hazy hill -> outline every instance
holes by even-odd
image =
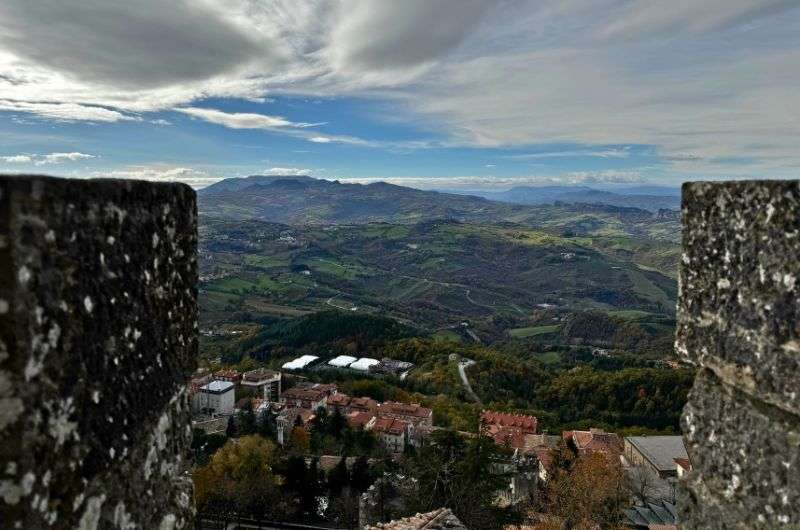
[[[677,214],[664,216],[642,208],[604,204],[598,198],[611,193],[584,188],[553,187],[541,188],[525,188],[532,204],[513,204],[470,195],[421,190],[384,183],[356,184],[293,176],[254,176],[245,178],[226,179],[201,191],[199,195],[199,211],[202,216],[233,220],[255,219],[293,225],[316,224],[360,224],[373,222],[412,223],[438,219],[447,219],[471,223],[513,223],[567,232],[578,235],[586,234],[621,235],[677,241],[678,235]],[[568,193],[564,190],[572,190],[569,201],[555,199]],[[667,203],[675,197],[665,197]]]
[[[584,186],[546,186],[542,187],[518,186],[506,191],[493,192],[489,191],[479,191],[470,193],[492,200],[512,203],[533,205],[561,203],[583,203],[602,204],[614,206],[639,208],[654,212],[663,209],[679,210],[680,206],[680,198],[679,191],[668,188],[649,187],[625,189],[615,191],[599,190]]]

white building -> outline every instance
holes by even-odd
[[[379,362],[377,359],[369,358],[361,358],[349,365],[349,368],[360,371],[368,371],[370,367],[379,364]]]
[[[235,398],[234,383],[226,381],[213,381],[201,387],[193,397],[193,409],[195,413],[214,415],[224,415],[233,414],[234,410]]]

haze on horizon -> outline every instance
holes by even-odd
[[[359,182],[381,180],[427,189],[502,189],[525,184],[676,185],[685,180],[733,178],[796,178],[800,159],[800,3],[784,0],[726,0],[655,2],[611,0],[522,1],[518,0],[406,0],[398,3],[349,0],[122,1],[118,0],[53,1],[7,0],[0,4],[0,172],[41,173],[80,177],[98,176],[181,181],[200,188],[226,177],[260,174],[292,174]]]

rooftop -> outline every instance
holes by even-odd
[[[243,378],[243,382],[258,382],[270,379],[281,376],[280,372],[263,368],[252,370],[244,373]]]
[[[430,417],[432,414],[432,410],[417,404],[408,404],[390,401],[388,401],[381,404],[379,408],[379,414],[384,413],[409,416],[414,416],[423,419]]]
[[[465,530],[466,528],[450,509],[445,508],[441,508],[424,514],[419,514],[385,523],[380,523],[376,526],[370,528],[370,530],[442,530],[446,529],[455,530]]]
[[[519,428],[524,432],[531,433],[535,433],[537,429],[538,421],[536,417],[527,415],[523,415],[484,410],[481,417],[483,423],[489,425],[496,425],[506,427],[515,427]]]
[[[217,380],[209,383],[201,387],[200,390],[204,392],[217,393],[222,393],[231,389],[235,386],[232,382],[226,381]]]
[[[625,439],[647,458],[647,460],[659,470],[667,471],[676,469],[675,458],[687,459],[688,455],[684,443],[682,436],[630,436]]]

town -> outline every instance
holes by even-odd
[[[381,402],[366,396],[350,396],[338,390],[336,383],[318,383],[274,370],[260,368],[242,372],[233,369],[199,370],[189,382],[195,435],[198,454],[208,450],[200,445],[214,439],[217,447],[227,442],[236,444],[253,435],[270,441],[287,454],[300,458],[306,478],[311,465],[316,486],[305,485],[314,493],[304,518],[335,523],[349,528],[371,526],[387,522],[387,514],[407,512],[402,493],[408,479],[395,468],[404,459],[451,436],[469,439],[483,438],[495,447],[487,472],[500,480],[490,503],[508,509],[529,521],[548,520],[543,502],[553,502],[552,482],[565,480],[618,481],[619,520],[627,529],[676,528],[676,482],[692,468],[681,435],[621,436],[598,427],[552,433],[542,432],[535,416],[483,409],[473,431],[452,431],[435,424],[433,410],[418,403]],[[414,365],[386,358],[363,361],[353,369],[362,371],[407,373]],[[361,481],[361,490],[348,491],[350,511],[333,507],[349,477]],[[210,501],[200,516],[208,522],[244,516],[233,509],[221,513]],[[283,364],[289,371],[307,367],[319,358],[308,355]],[[327,366],[343,368],[358,362],[357,358],[339,356],[328,361]],[[325,432],[350,438],[348,443],[326,445],[320,433]],[[446,515],[451,524],[459,519],[449,510]],[[338,486],[325,490],[326,481],[335,482]],[[436,510],[425,516],[443,518]],[[375,508],[391,504],[393,510]],[[580,472],[587,476],[569,477]]]

